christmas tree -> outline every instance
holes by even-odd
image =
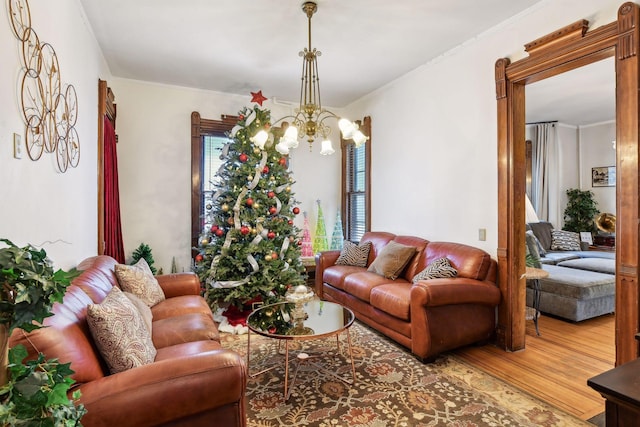
[[[304,284],[304,269],[301,262],[298,235],[299,231],[294,225],[293,219],[300,211],[291,189],[294,181],[288,168],[288,157],[278,144],[282,130],[270,129],[270,111],[256,106],[252,109],[244,107],[239,113],[239,121],[230,134],[232,139],[223,150],[224,164],[216,174],[219,178],[220,186],[213,198],[212,206],[209,211],[211,227],[203,232],[200,238],[199,254],[195,258],[194,268],[205,287],[205,295],[213,310],[217,309],[222,300],[238,307],[257,298],[265,304],[281,300],[289,287]],[[262,136],[269,137],[261,140],[256,136],[262,129]]]
[[[316,225],[316,229],[313,244],[313,249],[315,253],[316,253],[328,250],[328,245],[326,231],[325,223],[323,213],[320,202],[320,200],[317,200],[318,210],[318,215]]]
[[[144,258],[148,265],[152,273],[155,275],[157,271],[154,265],[154,261],[151,248],[145,243],[141,243],[137,249],[132,253],[132,260],[131,265],[135,264],[142,258]]]
[[[303,257],[313,257],[314,254],[310,235],[308,218],[307,217],[307,211],[303,212],[304,217],[303,234],[301,244],[302,248],[301,249]]]
[[[343,250],[343,242],[344,240],[341,215],[339,210],[336,215],[336,219],[332,236],[331,244],[330,249],[333,250]]]

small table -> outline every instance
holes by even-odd
[[[635,359],[589,379],[587,383],[590,387],[599,392],[606,400],[605,404],[606,418],[606,426],[628,426],[637,425],[640,417],[640,392],[638,385],[640,382],[640,359]]]
[[[526,271],[524,277],[528,280],[533,280],[533,303],[532,305],[535,312],[533,319],[537,335],[540,336],[538,324],[538,318],[540,314],[539,308],[540,304],[540,288],[539,279],[547,278],[550,274],[548,272],[542,269],[531,267],[526,267]]]
[[[289,385],[289,342],[296,340],[315,340],[328,337],[336,336],[337,349],[340,354],[339,334],[346,331],[348,346],[348,354],[351,364],[352,381],[347,380],[330,371],[325,370],[322,366],[315,364],[311,360],[322,356],[311,356],[306,353],[297,354],[298,363],[291,382],[291,388],[294,385],[298,369],[302,363],[308,362],[348,384],[354,384],[356,377],[349,329],[355,319],[355,315],[351,310],[336,303],[314,299],[304,304],[306,318],[294,320],[292,315],[296,304],[287,302],[281,302],[260,307],[251,313],[247,319],[248,332],[247,347],[247,369],[249,376],[254,377],[275,368],[273,366],[253,374],[250,373],[251,332],[273,339],[278,340],[278,349],[283,340],[285,344],[285,370],[284,391],[285,401],[289,398],[291,391]]]

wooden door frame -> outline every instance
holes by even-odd
[[[588,30],[588,21],[581,20],[525,45],[528,57],[512,63],[506,57],[496,60],[495,72],[498,125],[498,244],[499,285],[503,296],[498,312],[497,344],[509,351],[522,350],[525,346],[525,244],[525,85],[613,56],[616,63],[616,152],[617,179],[616,190],[616,365],[638,358],[639,348],[635,336],[639,329],[638,280],[639,217],[638,201],[639,179],[638,145],[639,139],[638,119],[639,107],[639,29],[640,7],[628,1],[619,7],[616,21],[593,30]]]

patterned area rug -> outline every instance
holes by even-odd
[[[335,427],[448,426],[588,426],[592,425],[556,409],[497,379],[464,363],[453,355],[443,355],[433,363],[423,365],[402,347],[356,321],[350,330],[356,374],[356,384],[350,385],[337,378],[351,379],[351,364],[344,355],[348,354],[346,334],[341,334],[339,354],[335,337],[314,341],[290,342],[291,355],[289,374],[290,381],[299,363],[299,369],[289,399],[285,401],[283,397],[284,371],[284,356],[278,351],[278,341],[251,334],[251,374],[272,366],[276,368],[249,379],[247,393],[248,427],[301,426]],[[222,334],[223,345],[245,355],[247,351],[247,335]],[[317,362],[328,370],[322,370],[307,361],[303,363],[294,355],[301,351],[310,355],[323,355]]]

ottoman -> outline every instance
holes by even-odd
[[[552,315],[576,322],[615,312],[615,275],[555,265],[543,265],[543,269],[549,272],[549,278],[539,279],[540,289],[540,311]],[[527,305],[531,306],[533,302],[533,294],[532,283],[527,283]]]

